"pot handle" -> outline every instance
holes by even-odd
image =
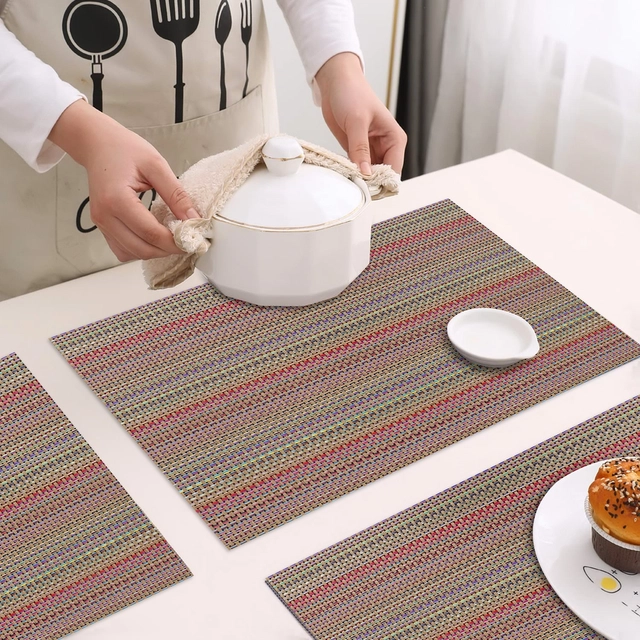
[[[365,181],[361,178],[357,176],[353,176],[352,180],[361,190],[363,192],[365,199],[365,206],[371,202],[371,194],[367,185]]]

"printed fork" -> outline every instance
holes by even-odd
[[[243,90],[243,97],[245,97],[247,92],[249,79],[248,77],[249,55],[249,45],[252,34],[252,0],[244,0],[241,4],[241,37],[242,41],[245,45],[246,51],[246,78]]]
[[[183,122],[184,87],[183,76],[183,60],[182,45],[184,40],[195,32],[198,26],[200,14],[200,0],[150,0],[153,28],[158,36],[173,43],[176,49],[176,75],[175,94],[175,123]]]

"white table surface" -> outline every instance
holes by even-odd
[[[522,412],[437,453],[336,500],[229,552],[48,341],[49,337],[204,282],[203,276],[195,275],[181,286],[164,293],[147,291],[138,264],[130,264],[0,303],[0,357],[15,351],[190,568],[193,577],[73,634],[79,639],[139,640],[144,639],[301,640],[310,638],[264,583],[265,577],[359,531],[631,397],[640,394],[640,361],[633,362]],[[640,342],[640,216],[596,193],[515,152],[506,152],[404,182],[400,195],[374,204],[376,222],[449,197],[632,337]]]

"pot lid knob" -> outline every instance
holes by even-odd
[[[297,172],[304,160],[304,152],[300,144],[295,138],[284,135],[280,135],[270,138],[264,145],[262,151],[262,157],[270,173],[279,176],[293,175]]]

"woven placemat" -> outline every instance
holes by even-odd
[[[190,572],[166,541],[142,512],[17,356],[13,354],[0,359],[0,635],[2,639],[56,639],[151,595],[190,576]]]
[[[234,546],[560,392],[639,356],[640,346],[452,202],[446,201],[379,224],[373,230],[371,265],[342,295],[325,303],[303,308],[263,308],[225,298],[207,284],[53,338],[53,343],[228,546]],[[461,310],[481,306],[502,308],[525,317],[535,328],[542,348],[534,360],[505,371],[471,365],[453,350],[445,333],[448,320]]]
[[[270,587],[316,640],[383,639],[429,640],[439,638],[450,640],[495,640],[499,638],[526,640],[580,640],[600,637],[565,606],[548,584],[537,562],[531,537],[535,513],[544,495],[556,481],[587,464],[622,455],[637,454],[640,447],[640,395],[368,529],[267,579]]]

